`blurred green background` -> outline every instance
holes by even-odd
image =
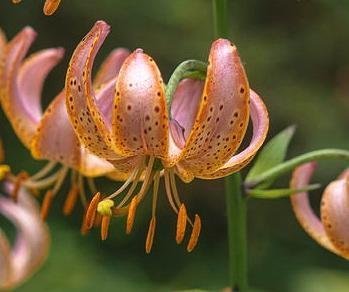
[[[238,48],[248,74],[251,87],[263,96],[271,115],[270,137],[290,124],[297,124],[297,132],[288,156],[314,149],[326,147],[349,148],[349,2],[337,0],[290,0],[286,1],[274,0],[230,0],[231,38]],[[113,220],[108,241],[100,242],[97,230],[86,237],[79,236],[81,210],[76,210],[73,216],[66,218],[61,214],[61,206],[67,190],[63,190],[55,202],[48,221],[52,234],[51,254],[43,268],[17,291],[163,291],[193,289],[219,290],[228,284],[225,210],[223,180],[209,181],[197,180],[189,185],[180,184],[180,192],[191,213],[199,213],[204,224],[199,244],[195,251],[188,255],[183,246],[177,246],[174,239],[176,219],[161,191],[158,212],[158,227],[152,254],[144,254],[144,245],[151,204],[149,197],[137,214],[134,232],[129,237],[124,234],[124,219]],[[32,51],[55,46],[66,47],[66,58],[49,76],[44,88],[44,105],[48,103],[63,86],[65,69],[74,48],[97,19],[105,19],[113,28],[98,57],[98,64],[113,47],[143,48],[156,60],[165,80],[180,61],[191,58],[205,60],[213,37],[211,1],[205,0],[161,0],[135,1],[113,0],[64,0],[55,16],[47,17],[42,14],[42,1],[25,0],[19,5],[12,5],[9,0],[0,2],[0,26],[10,38],[26,25],[32,26],[39,34]],[[300,292],[337,291],[349,291],[349,263],[321,248],[304,233],[293,216],[288,199],[272,201],[251,200],[249,206],[249,277],[254,291],[295,291]],[[34,161],[15,136],[2,112],[0,116],[1,133],[7,152],[7,159],[15,172],[25,169],[33,172],[43,164]],[[346,165],[340,161],[321,165],[315,180],[325,185],[337,175]],[[315,192],[312,198],[317,209],[320,193]],[[108,184],[109,189],[115,188],[116,184]],[[288,184],[287,177],[280,185]]]

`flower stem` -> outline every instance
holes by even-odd
[[[216,38],[220,37],[224,37],[224,38],[228,37],[228,17],[227,13],[228,9],[227,0],[213,0],[213,12],[214,22],[215,36]]]
[[[246,217],[247,197],[242,192],[242,182],[240,173],[236,173],[225,178],[225,186],[227,210],[228,243],[229,253],[229,283],[233,291],[245,292],[248,288],[247,275],[247,231]],[[215,34],[215,38],[224,37],[222,38],[227,38],[229,34],[228,23],[228,0],[213,0],[213,13]]]
[[[259,175],[254,177],[250,180],[245,181],[245,188],[252,188],[263,182],[271,179],[275,179],[291,171],[296,167],[307,162],[313,161],[334,159],[349,160],[349,151],[345,150],[337,149],[323,149],[321,150],[317,150],[306,153],[284,162],[264,172]]]
[[[235,173],[225,179],[225,187],[227,207],[228,238],[229,252],[230,276],[229,280],[233,291],[245,292],[248,288],[247,275],[247,236],[246,232],[247,226],[246,222],[247,198],[242,192],[242,182],[240,173]]]

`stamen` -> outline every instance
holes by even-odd
[[[42,219],[42,220],[46,220],[49,212],[50,208],[51,207],[54,196],[52,192],[52,190],[48,190],[45,195],[41,206],[40,215]]]
[[[109,216],[102,216],[101,227],[101,238],[102,240],[106,240],[108,236],[108,233],[110,222],[111,217]]]
[[[200,234],[201,228],[201,220],[200,218],[196,213],[193,226],[192,231],[189,242],[187,246],[187,251],[190,252],[194,249],[198,242],[198,239]]]
[[[48,162],[43,168],[33,175],[30,178],[31,181],[35,181],[39,179],[40,179],[48,174],[57,164],[58,163],[51,161],[53,162]]]
[[[169,172],[170,178],[170,180],[172,191],[173,196],[175,201],[177,205],[177,207],[181,206],[181,204],[179,196],[176,185],[174,170],[172,169],[171,168]]]
[[[149,254],[151,251],[153,243],[155,232],[156,222],[156,218],[154,217],[152,217],[150,221],[147,235],[146,239],[145,248],[146,253]]]
[[[79,172],[78,177],[78,183],[80,198],[81,202],[84,207],[87,205],[87,200],[84,184],[84,179],[83,174],[82,176]]]
[[[73,184],[67,196],[63,206],[63,214],[66,215],[66,216],[71,214],[76,204],[79,193],[79,189],[78,185],[74,184]]]
[[[58,174],[57,179],[54,186],[52,190],[52,195],[55,196],[57,194],[61,187],[64,181],[69,170],[69,168],[67,167],[62,167]]]
[[[169,173],[166,169],[164,172],[165,186],[166,194],[169,202],[171,206],[175,213],[178,213],[178,210],[173,200],[172,196],[170,180],[169,175]]]
[[[95,218],[93,226],[97,228],[101,226],[102,216],[101,214],[97,213]]]
[[[131,201],[128,211],[127,221],[126,226],[126,234],[130,234],[132,230],[135,218],[136,211],[138,203],[137,199],[137,195],[136,197],[135,195]]]
[[[22,186],[24,181],[28,178],[28,174],[25,172],[20,172],[16,178],[16,181],[15,181],[13,190],[11,194],[11,196],[16,203],[18,199],[18,195],[20,187]]]
[[[87,177],[86,179],[89,189],[92,194],[94,194],[98,192],[97,187],[96,187],[94,179],[91,177]]]
[[[145,175],[143,183],[141,189],[137,195],[138,199],[138,203],[141,201],[144,196],[144,192],[148,190],[150,178],[152,173],[152,170],[155,158],[154,157],[150,157],[148,164],[145,170]],[[124,206],[126,202],[127,202],[134,192],[140,179],[143,169],[139,167],[139,172],[138,172],[136,177],[128,192],[123,199],[116,208],[120,208]]]
[[[139,171],[138,167],[137,169],[135,169],[122,186],[116,191],[112,194],[107,197],[107,199],[112,199],[124,191],[133,181]]]
[[[97,192],[92,199],[87,209],[85,218],[85,222],[87,229],[91,229],[93,225],[95,220],[98,203],[99,203],[101,198],[101,194],[98,192]]]
[[[46,0],[43,10],[44,14],[48,16],[53,14],[58,8],[59,4],[60,4],[61,0]]]
[[[177,244],[179,244],[183,241],[185,233],[187,220],[187,212],[184,204],[182,203],[179,209],[177,220],[176,240]]]
[[[143,183],[139,192],[137,195],[138,204],[139,203],[140,203],[146,194],[151,184],[150,183],[152,180],[154,175],[153,171],[153,167],[155,160],[155,159],[152,155],[149,159],[148,165],[145,171],[145,175]]]
[[[23,186],[24,186],[30,189],[45,189],[49,187],[54,183],[56,182],[58,178],[61,173],[61,170],[58,170],[57,172],[48,177],[38,181],[33,181],[30,179],[27,180],[23,182]]]
[[[160,179],[160,173],[161,172],[157,171],[154,176],[153,194],[152,209],[152,216],[155,217],[156,213],[157,200],[158,194],[159,185]]]

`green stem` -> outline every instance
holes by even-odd
[[[225,179],[225,184],[227,208],[228,238],[230,271],[230,284],[233,290],[241,292],[247,291],[248,287],[247,278],[247,251],[246,218],[247,196],[243,195],[241,187],[242,181],[239,173],[235,173]]]
[[[227,38],[229,33],[228,30],[228,14],[227,16],[228,7],[227,0],[213,0],[213,14],[214,20],[215,36],[216,38],[220,37]]]
[[[247,271],[247,234],[246,213],[247,197],[242,192],[242,183],[240,173],[237,173],[225,178],[227,213],[228,237],[229,259],[229,273],[230,285],[234,291],[244,292],[248,290]],[[228,23],[228,0],[213,0],[213,11],[215,34],[215,38],[227,38],[229,34]]]
[[[312,161],[322,160],[335,159],[349,160],[349,151],[338,149],[323,149],[321,150],[317,150],[303,154],[299,156],[284,162],[264,172],[259,175],[255,176],[250,180],[245,181],[245,188],[252,188],[256,186],[264,181],[269,181],[267,180],[275,179],[291,171],[296,167],[302,164]]]

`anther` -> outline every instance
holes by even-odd
[[[48,16],[53,14],[57,9],[61,1],[62,0],[46,0],[43,10],[44,14]]]
[[[51,206],[52,204],[53,198],[54,198],[52,190],[48,190],[45,195],[41,206],[40,215],[42,219],[42,220],[46,220],[47,217]]]
[[[6,176],[9,172],[10,174],[10,167],[7,165],[0,165],[0,180],[3,180]]]
[[[182,203],[179,209],[177,220],[176,239],[177,244],[179,244],[183,241],[185,233],[187,221],[187,214],[185,205]]]
[[[86,213],[85,222],[87,229],[91,229],[94,223],[96,215],[97,206],[100,200],[101,196],[102,195],[98,192],[97,192],[92,199],[87,209]]]
[[[71,214],[76,204],[78,198],[79,192],[79,187],[75,184],[74,184],[68,193],[68,194],[64,203],[63,208],[63,214],[66,215],[66,216]]]
[[[110,221],[111,217],[109,216],[102,216],[101,227],[101,238],[102,240],[106,240],[108,236],[108,233]]]
[[[189,242],[187,246],[187,251],[190,252],[194,249],[198,242],[199,234],[200,236],[201,226],[201,220],[200,218],[196,213],[195,217],[192,231]]]
[[[153,243],[155,231],[156,223],[156,218],[154,217],[152,217],[150,221],[147,235],[146,240],[145,249],[147,254],[149,254],[151,251]]]
[[[138,205],[137,196],[134,196],[131,201],[128,212],[127,220],[126,225],[126,234],[130,234],[132,230],[134,223],[137,206]]]

